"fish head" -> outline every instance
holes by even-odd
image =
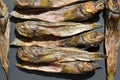
[[[99,11],[104,9],[104,4],[100,2],[96,2],[91,1],[87,2],[86,1],[85,7],[86,11],[90,13],[94,13],[93,14]]]
[[[109,10],[110,10],[114,13],[118,13],[117,14],[119,13],[120,15],[120,0],[108,0],[107,2],[107,6]]]
[[[83,38],[86,39],[84,40],[92,44],[97,44],[101,43],[104,39],[104,34],[103,34],[99,32],[87,32],[84,36]]]
[[[34,57],[32,53],[28,52],[30,51],[28,50],[25,50],[25,48],[27,49],[29,47],[21,47],[23,48],[19,48],[18,51],[18,52],[17,56],[22,60],[28,62]]]
[[[29,26],[24,22],[20,22],[22,23],[17,23],[16,25],[16,29],[20,35],[22,35],[26,37],[30,37],[32,34],[32,30],[30,30]],[[30,35],[30,33],[31,33],[31,34]]]
[[[81,62],[83,63],[82,66],[80,62],[78,65],[78,69],[84,73],[90,72],[98,68],[99,67],[98,63],[94,62]]]

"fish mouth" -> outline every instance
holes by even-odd
[[[93,62],[86,63],[88,62],[84,62],[83,67],[85,68],[82,68],[85,73],[91,72],[92,71],[98,68],[99,68],[99,64],[95,62],[91,61]],[[80,71],[81,69],[81,67],[77,67],[79,68]],[[80,64],[77,65],[82,66]],[[86,64],[87,64],[87,65],[86,66]]]
[[[104,8],[105,7],[103,3],[98,2],[96,5],[96,12],[100,10],[103,10]]]
[[[95,3],[97,2],[92,2],[91,0],[91,4],[89,1],[87,5],[86,3],[86,11],[91,13],[95,13],[99,11],[104,9],[104,4],[100,2]]]
[[[29,52],[25,52],[23,48],[19,48],[18,51],[18,55],[17,53],[18,58],[19,58],[24,61],[29,61],[30,55],[26,53],[28,53]]]

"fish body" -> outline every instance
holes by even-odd
[[[39,22],[31,21],[26,21],[28,22],[24,22],[18,23],[16,25],[16,29],[19,34],[26,37],[39,37],[43,35],[51,35],[51,34],[55,36],[64,37],[66,37],[81,33],[87,31],[101,27],[102,27],[102,25],[98,23],[93,23],[89,24],[89,23],[84,24],[82,23],[67,22],[55,23],[41,22],[37,21]]]
[[[26,63],[28,64],[24,63],[26,64],[17,64],[18,67],[21,68],[29,70],[33,70],[46,72],[57,73],[61,73],[76,74],[83,74],[94,71],[94,70],[98,68],[100,66],[95,62],[88,62],[76,61],[74,62],[70,62],[58,63],[54,63],[46,65],[42,64],[41,65],[37,64],[32,64]]]
[[[86,20],[90,18],[96,13],[99,11],[103,10],[104,8],[104,4],[100,2],[90,1],[89,2],[81,3],[68,6],[66,6],[57,10],[50,11],[42,13],[33,14],[22,12],[22,10],[20,10],[12,11],[11,14],[12,16],[23,19],[29,19],[40,20],[50,22],[58,22],[69,21],[74,20],[81,21]]]
[[[107,15],[106,23],[106,34],[105,41],[106,53],[108,57],[107,60],[107,80],[114,80],[114,78],[116,71],[117,65],[118,55],[119,41],[119,28],[118,26],[120,25],[118,25],[120,21],[120,16],[119,11],[120,11],[118,6],[120,6],[118,2],[120,0],[108,0],[107,5],[106,17]]]
[[[78,2],[88,1],[90,0],[14,0],[15,5],[20,8],[56,8],[65,6],[71,4]]]
[[[4,4],[2,0],[0,0],[0,60],[3,67],[6,73],[7,76],[8,74],[8,66],[9,68],[8,63],[8,59],[9,45],[9,39],[10,27],[10,23],[8,15],[9,17],[9,15],[7,6]]]
[[[72,47],[79,46],[83,46],[83,48],[88,48],[92,46],[98,46],[104,39],[104,35],[102,33],[98,32],[87,32],[82,34],[81,34],[67,38],[59,40],[51,41],[42,41],[33,39],[29,40],[31,39],[27,39],[23,38],[25,39],[22,38],[22,40],[17,38],[11,43],[11,45],[24,46],[39,46],[44,48],[48,48],[63,47]]]
[[[105,56],[102,54],[98,52],[88,52],[80,49],[74,48],[65,48],[67,47],[63,48],[58,47],[60,48],[44,48],[32,46],[30,47],[23,47],[18,49],[18,53],[17,56],[22,60],[27,62],[36,63],[47,63],[58,62],[56,63],[71,61],[78,61],[76,60],[83,61],[89,61],[100,60],[106,57],[107,56]]]

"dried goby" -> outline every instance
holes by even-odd
[[[7,6],[6,6],[2,0],[0,0],[0,60],[3,67],[6,73],[7,76],[8,72],[8,59],[9,45],[9,38],[10,26],[10,22],[8,17],[9,15]]]
[[[24,46],[40,46],[44,48],[48,48],[61,47],[67,47],[82,46],[83,48],[87,48],[86,49],[91,47],[92,46],[98,46],[104,39],[104,35],[102,33],[98,32],[90,32],[92,31],[88,32],[74,36],[72,36],[72,37],[60,40],[52,41],[43,41],[31,39],[31,40],[27,38],[28,39],[24,38],[20,39],[16,38],[11,44],[11,45]]]
[[[55,48],[44,48],[33,46],[29,47],[23,47],[18,49],[18,53],[17,55],[21,60],[33,63],[47,63],[56,62],[61,63],[59,62],[74,61],[79,61],[77,60],[82,61],[89,61],[100,60],[106,57],[106,56],[98,52],[90,52],[75,48],[66,48],[68,47],[62,48],[59,47]]]
[[[56,8],[65,6],[71,4],[78,2],[88,1],[90,0],[14,0],[15,5],[20,8]]]
[[[51,22],[59,22],[71,20],[77,20],[81,21],[86,20],[90,18],[96,13],[104,8],[104,4],[100,2],[92,1],[88,1],[90,2],[81,3],[68,6],[62,8],[54,11],[50,11],[38,14],[33,14],[33,11],[30,15],[30,13],[26,13],[23,11],[22,13],[22,10],[18,10],[14,11],[11,12],[11,15],[18,18],[27,19],[41,20]]]
[[[120,0],[106,0],[107,4],[107,8],[112,12],[118,14],[120,14]]]
[[[108,57],[107,60],[107,80],[114,80],[114,77],[116,72],[118,55],[119,41],[119,29],[118,25],[120,20],[120,8],[119,10],[120,6],[119,8],[120,5],[118,5],[119,0],[107,0],[107,6],[106,17],[107,15],[106,22],[106,34],[105,41],[106,53]]]
[[[38,22],[34,21],[28,21],[26,22],[17,23],[16,25],[16,29],[19,34],[26,37],[39,37],[43,35],[51,35],[51,34],[55,36],[64,37],[66,37],[81,33],[82,32],[83,32],[94,29],[101,27],[102,27],[102,24],[98,23],[84,23],[86,24],[81,23],[67,22],[55,23],[43,22],[43,23],[39,21]]]
[[[73,62],[66,62],[60,63],[46,64],[47,65],[41,64],[33,64],[27,63],[21,64],[17,64],[18,67],[21,68],[29,70],[34,70],[47,72],[56,73],[62,73],[77,74],[83,74],[93,71],[99,67],[99,65],[95,62],[88,62],[77,61]]]

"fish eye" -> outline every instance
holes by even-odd
[[[21,28],[24,29],[24,26],[22,24]]]

